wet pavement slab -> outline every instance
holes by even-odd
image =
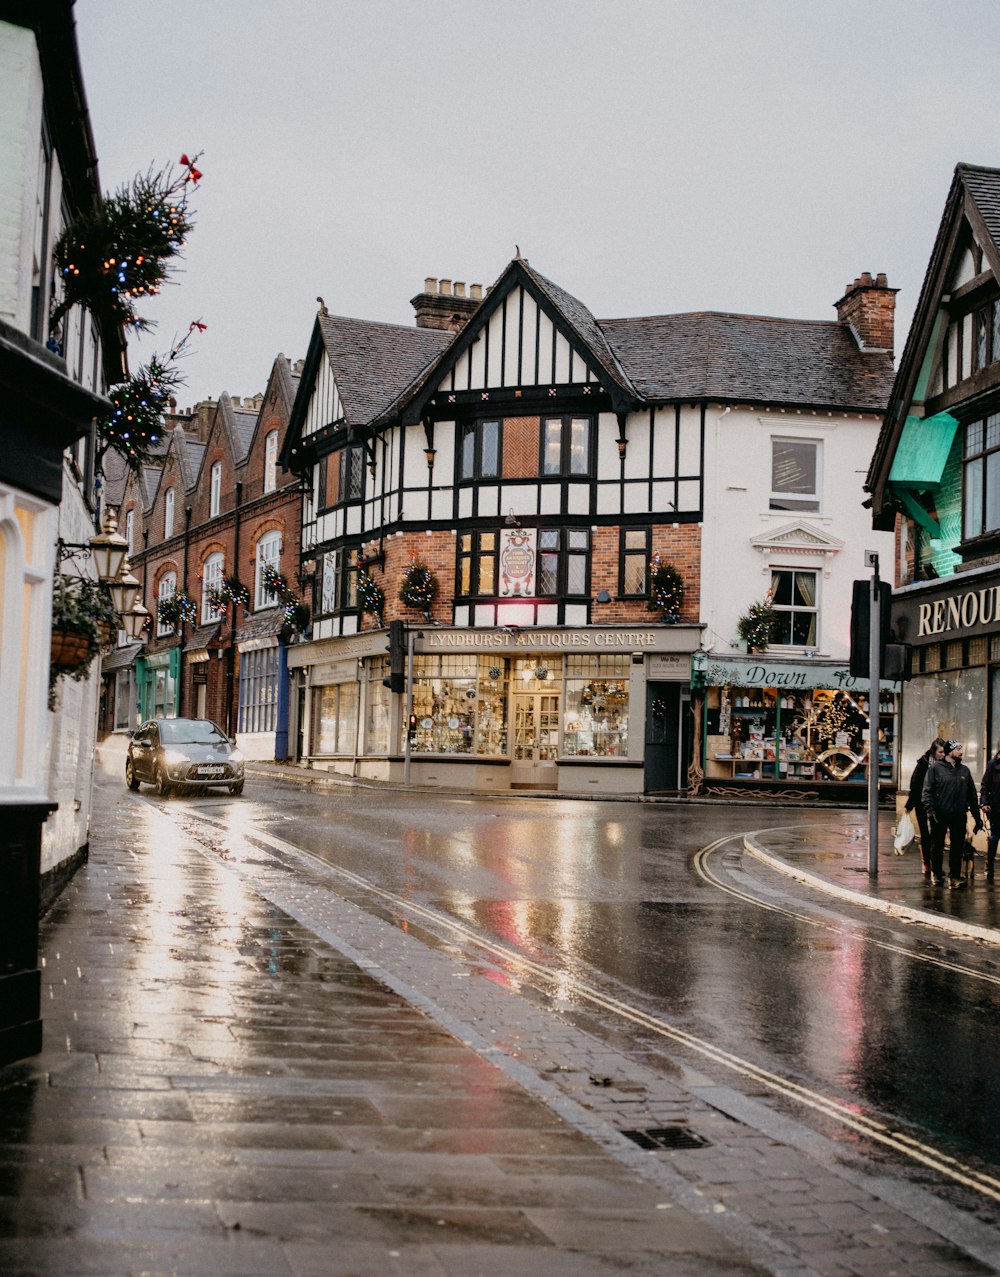
[[[118,788],[104,806],[89,865],[76,876],[43,926],[45,1048],[39,1057],[0,1070],[0,1272],[16,1277],[162,1274],[489,1277],[533,1270],[554,1277],[627,1272],[675,1277],[766,1272],[787,1277],[949,1277],[997,1270],[997,1229],[954,1219],[932,1197],[780,1112],[637,1033],[612,1042],[525,992],[499,967],[425,944],[407,929],[365,912],[257,841],[240,856],[209,851],[177,821]],[[910,890],[913,858],[871,883],[858,871],[857,812],[799,831],[793,819],[757,834],[759,853],[799,875],[829,865],[824,882],[839,887],[838,875],[871,900]],[[689,1129],[702,1141],[684,1149],[645,1151],[626,1132]]]
[[[42,927],[44,1050],[39,1056],[0,1069],[0,1271],[8,1277],[149,1274],[282,1277],[401,1274],[449,1277],[527,1272],[578,1277],[609,1273],[748,1274],[759,1271],[740,1247],[677,1203],[434,1020],[184,840],[149,836],[147,804],[133,802],[117,812],[113,835],[95,838],[90,862],[72,881]]]

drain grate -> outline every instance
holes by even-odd
[[[661,1150],[694,1149],[710,1146],[710,1142],[685,1127],[679,1126],[641,1130],[627,1130],[620,1132],[634,1142],[641,1148],[652,1151]]]

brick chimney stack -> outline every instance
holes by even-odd
[[[465,282],[426,277],[424,291],[410,300],[416,314],[416,326],[456,332],[460,331],[482,300],[482,285],[474,283],[470,285],[470,292],[467,296]]]
[[[892,352],[894,347],[894,315],[896,294],[899,290],[888,287],[886,274],[880,273],[873,278],[871,272],[863,272],[853,283],[846,286],[844,296],[835,304],[840,322],[850,325],[862,350],[878,350]]]

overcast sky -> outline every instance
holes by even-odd
[[[208,325],[183,365],[188,383],[179,403],[263,390],[275,356],[304,357],[320,295],[334,314],[410,325],[410,300],[428,275],[491,284],[519,248],[534,267],[580,299],[600,318],[711,310],[830,320],[846,285],[862,271],[883,272],[898,289],[897,356],[902,347],[956,162],[1000,166],[1000,104],[990,85],[1000,48],[1000,4],[992,0],[390,0],[76,0],[78,37],[103,186],[109,192],[139,173],[201,150],[204,178],[194,198],[196,222],[177,281],[139,311],[158,322],[152,345],[129,343],[133,367],[200,319]]]

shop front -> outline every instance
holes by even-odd
[[[411,779],[413,783],[490,790],[524,789],[579,793],[642,793],[645,785],[647,690],[651,675],[674,694],[662,697],[676,721],[660,731],[674,743],[672,767],[660,756],[657,773],[662,789],[682,788],[680,750],[691,652],[698,646],[699,626],[652,626],[564,629],[449,629],[426,626],[407,635],[412,661],[405,694],[394,697],[382,683],[388,672],[385,632],[302,645],[289,653],[289,664],[299,684],[302,754],[311,765],[379,779]]]
[[[824,797],[840,800],[866,802],[869,767],[874,756],[880,790],[894,791],[897,780],[896,764],[898,684],[883,683],[874,706],[868,679],[852,678],[846,665],[812,660],[787,660],[767,654],[760,656],[709,656],[705,677],[702,724],[704,793],[718,798],[751,791],[767,796]],[[877,725],[872,745],[872,722]]]
[[[895,590],[892,601],[892,627],[899,640],[911,645],[913,676],[906,686],[903,702],[899,782],[905,787],[917,759],[935,737],[961,740],[965,745],[964,761],[978,783],[992,754],[1000,745],[1000,572],[995,566],[958,573],[931,583],[921,582]]]

